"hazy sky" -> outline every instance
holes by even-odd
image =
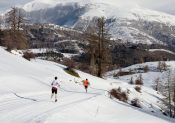
[[[9,8],[14,6],[18,4],[18,5],[21,4],[27,3],[29,1],[33,1],[31,0],[0,0],[0,12],[1,12],[8,9]]]
[[[175,0],[115,0],[117,1],[121,1],[118,3],[125,3],[123,4],[127,3],[138,4],[136,5],[142,6],[146,8],[157,10],[165,12],[172,14],[174,14],[175,16]],[[18,5],[21,4],[27,3],[29,1],[33,1],[31,0],[0,0],[0,11],[4,11],[4,10],[8,9],[8,8],[18,4]]]
[[[152,9],[161,11],[166,12],[172,14],[174,14],[175,16],[175,0],[136,0],[140,6],[144,6],[144,7]]]

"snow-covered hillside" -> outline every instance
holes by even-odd
[[[150,52],[166,52],[171,54],[175,54],[175,53],[169,50],[163,49],[149,49]]]
[[[141,7],[137,3],[133,3],[128,1],[114,0],[41,0],[33,0],[22,7],[26,10],[29,18],[34,22],[47,23],[51,23],[76,29],[77,30],[84,31],[92,22],[91,20],[95,17],[99,17],[104,16],[108,20],[107,27],[113,39],[122,39],[123,42],[129,42],[139,44],[139,43],[146,44],[169,44],[173,45],[172,41],[174,40],[175,36],[175,32],[173,31],[175,27],[175,16],[161,12],[156,11]]]
[[[42,9],[47,9],[53,7],[60,4],[63,5],[76,3],[80,5],[81,6],[87,6],[88,8],[88,10],[81,16],[84,17],[92,17],[99,16],[99,17],[103,16],[107,18],[111,18],[118,17],[126,18],[131,20],[136,19],[142,19],[152,21],[156,21],[162,23],[168,23],[171,25],[175,25],[175,17],[172,15],[167,14],[162,12],[155,11],[144,8],[142,8],[136,4],[129,4],[122,2],[119,0],[41,0],[34,0],[28,3],[23,6],[24,10],[29,11],[34,11]]]
[[[111,71],[106,74],[106,76],[109,80],[112,79],[113,79],[126,82],[126,84],[127,82],[128,84],[131,79],[132,76],[134,82],[137,78],[138,78],[140,74],[142,75],[143,79],[144,86],[151,88],[155,85],[155,81],[158,77],[159,78],[161,82],[166,82],[167,80],[168,70],[167,70],[160,72],[160,70],[158,70],[158,66],[159,62],[148,62],[146,63],[133,65],[128,67]],[[167,61],[166,64],[168,69],[171,69],[169,70],[174,71],[175,69],[175,61]],[[119,71],[125,72],[129,72],[132,73],[127,75],[116,77],[113,76],[116,75]],[[147,67],[147,69],[145,73],[144,68]],[[155,50],[156,52],[156,49]]]
[[[80,31],[85,31],[90,24],[94,21],[91,20],[95,17],[99,17],[104,16],[107,20],[107,27],[112,39],[121,39],[125,43],[129,42],[136,44],[166,44],[174,46],[175,34],[174,29],[175,31],[175,16],[165,13],[141,7],[136,3],[132,1],[126,0],[33,0],[23,5],[19,5],[27,12],[24,12],[26,16],[30,21],[32,23],[49,23],[58,25],[74,29]]]
[[[15,55],[15,51],[13,51],[14,54],[9,53],[2,48],[0,48],[0,122],[7,123],[51,123],[57,123],[55,122],[64,123],[70,123],[74,122],[81,123],[90,123],[103,123],[109,122],[114,123],[119,122],[126,123],[130,122],[141,123],[139,122],[148,123],[146,122],[155,123],[170,123],[175,121],[162,115],[159,108],[160,102],[158,104],[158,97],[161,98],[162,96],[157,94],[156,92],[151,89],[144,87],[142,89],[142,93],[136,92],[133,87],[128,84],[118,81],[113,80],[109,81],[95,77],[91,75],[78,71],[80,78],[76,78],[68,74],[63,70],[65,67],[59,64],[47,61],[40,60],[38,59],[30,61],[25,60],[19,55]],[[142,109],[135,108],[128,103],[124,103],[117,100],[110,99],[107,94],[107,90],[121,86],[122,90],[130,89],[129,100],[138,97],[141,101]],[[58,76],[61,86],[59,90],[57,103],[53,102],[50,98],[50,84],[55,76]],[[81,83],[81,81],[86,78],[88,78],[91,84],[87,94]]]

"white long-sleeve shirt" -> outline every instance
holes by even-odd
[[[60,85],[57,80],[53,80],[53,82],[51,84],[52,87],[57,88],[60,86]]]

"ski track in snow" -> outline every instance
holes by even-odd
[[[50,93],[48,91],[48,94],[43,94],[35,96],[36,95],[34,95],[27,97],[20,96],[16,94],[13,94],[17,97],[13,97],[13,99],[8,98],[8,99],[4,101],[0,101],[0,114],[1,114],[0,118],[0,122],[3,123],[3,122],[8,123],[37,123],[41,122],[50,115],[54,113],[54,112],[58,112],[66,108],[69,108],[74,105],[74,106],[80,103],[82,103],[93,98],[97,96],[99,96],[102,94],[94,94],[78,93],[60,92],[62,94],[58,95],[58,102],[51,101],[50,97]],[[81,98],[77,98],[78,95]],[[36,110],[31,110],[31,109],[35,109]]]

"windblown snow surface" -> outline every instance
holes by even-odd
[[[95,77],[91,75],[78,71],[80,78],[76,78],[63,71],[65,67],[59,64],[53,62],[40,60],[38,59],[30,61],[23,59],[20,55],[16,55],[8,52],[1,48],[0,49],[0,123],[74,123],[127,123],[131,122],[138,123],[174,123],[174,120],[168,118],[162,115],[159,110],[159,106],[158,101],[162,96],[157,94],[156,92],[149,88],[143,87],[142,93],[139,93],[134,90],[133,87],[123,82],[115,80],[111,80],[109,81]],[[142,109],[136,108],[129,105],[129,101],[125,103],[109,98],[107,91],[112,88],[120,86],[123,90],[130,89],[129,100],[135,97],[141,98],[142,102]],[[50,97],[50,88],[51,90],[50,84],[55,76],[58,76],[60,83],[60,88],[58,92],[58,102],[55,103]],[[91,84],[87,94],[81,83],[81,81],[86,78],[88,78]],[[150,112],[154,110],[154,113]],[[150,103],[152,105],[150,108]]]

